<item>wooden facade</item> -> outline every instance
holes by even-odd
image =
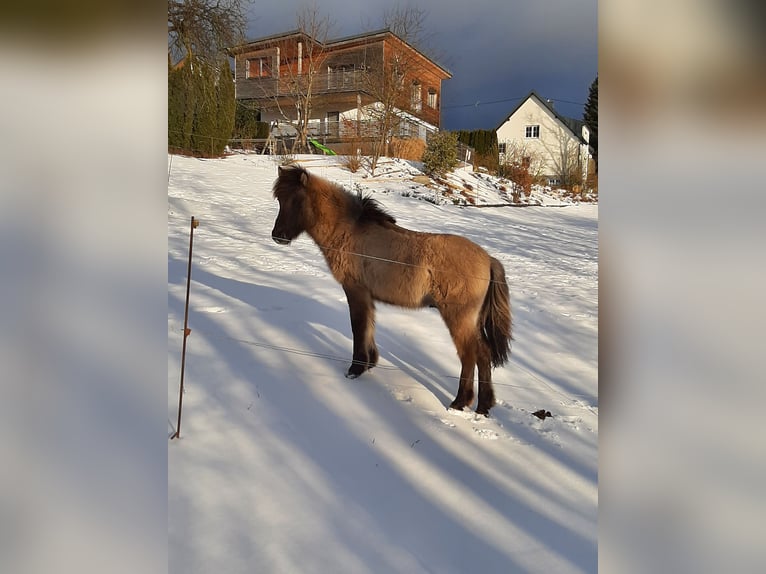
[[[300,31],[293,31],[252,41],[229,49],[235,63],[235,98],[259,110],[263,121],[296,121],[295,93],[306,93],[306,82],[311,82],[311,113],[308,121],[340,134],[344,123],[349,121],[364,122],[365,109],[380,101],[385,91],[384,83],[397,69],[396,78],[404,86],[394,106],[417,127],[413,133],[424,135],[428,131],[437,131],[440,126],[441,82],[452,75],[387,29],[365,34],[321,43]],[[363,130],[357,126],[357,135]]]

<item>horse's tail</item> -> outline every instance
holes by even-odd
[[[512,339],[512,317],[509,290],[506,280],[504,266],[496,259],[491,257],[490,278],[490,284],[481,310],[480,321],[480,327],[483,338],[490,348],[491,354],[491,363],[493,367],[501,366],[507,362],[510,352],[510,346]]]

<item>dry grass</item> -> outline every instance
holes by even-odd
[[[390,151],[392,156],[397,158],[418,161],[420,161],[426,148],[426,143],[422,140],[414,138],[392,138],[390,145]]]
[[[342,166],[350,171],[350,172],[355,173],[361,168],[362,164],[362,158],[357,155],[346,155],[341,157],[340,162]]]

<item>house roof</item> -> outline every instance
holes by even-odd
[[[233,55],[247,51],[252,45],[259,44],[266,42],[273,42],[295,36],[307,36],[300,29],[296,29],[280,33],[262,37],[244,42],[244,43],[229,47],[225,49],[228,54],[233,56]]]
[[[555,118],[559,120],[582,144],[587,144],[582,135],[582,127],[586,124],[581,120],[564,116],[557,112],[553,106],[549,103],[550,101],[541,97],[536,91],[531,90],[526,97],[522,98],[517,105],[511,112],[495,129],[495,131],[508,121],[528,99],[534,97],[542,106],[553,114]]]
[[[356,41],[365,39],[369,40],[377,37],[382,38],[389,35],[395,38],[427,60],[437,68],[444,73],[447,78],[451,78],[452,74],[449,70],[443,67],[424,54],[419,50],[404,40],[388,28],[381,29],[349,36],[328,40],[323,45],[327,48],[333,48]],[[259,44],[266,42],[273,42],[289,38],[295,36],[303,36],[310,39],[310,36],[300,29],[293,30],[259,38],[226,49],[227,53],[232,56],[245,52],[253,46]],[[321,45],[323,44],[314,39],[314,41]]]

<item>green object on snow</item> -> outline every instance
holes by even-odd
[[[327,155],[338,155],[334,151],[321,144],[317,141],[310,138],[309,143],[312,145],[323,152]]]

